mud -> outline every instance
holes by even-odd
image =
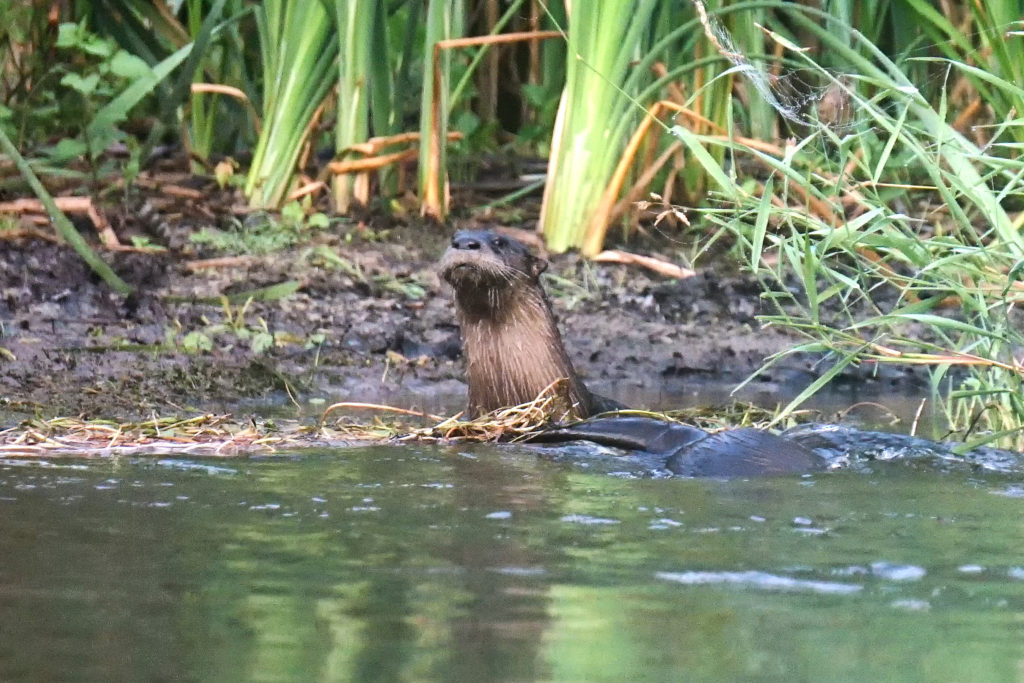
[[[495,226],[470,219],[457,220],[448,228],[391,219],[336,225],[303,237],[297,244],[270,253],[197,269],[196,260],[225,255],[187,239],[197,224],[163,219],[156,230],[139,227],[137,209],[130,209],[114,224],[124,244],[138,233],[172,249],[164,253],[104,252],[104,257],[138,292],[127,299],[113,294],[68,247],[33,237],[0,238],[0,425],[28,414],[126,418],[230,407],[265,411],[269,405],[297,406],[312,413],[333,401],[370,401],[449,414],[460,408],[466,398],[457,332],[449,299],[433,268],[454,228]],[[757,284],[722,262],[685,281],[669,280],[634,267],[588,263],[573,255],[554,255],[545,281],[573,362],[593,390],[641,407],[664,408],[706,380],[739,381],[760,366],[765,357],[791,347],[797,340],[780,330],[762,327],[755,317],[763,311]],[[807,355],[785,359],[754,382],[766,395],[796,392],[829,366]],[[914,391],[924,378],[897,370],[853,367],[837,381],[881,391]],[[298,290],[283,299],[245,303],[245,291],[296,281]],[[645,253],[667,251],[668,244],[643,246]]]

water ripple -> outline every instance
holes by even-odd
[[[788,591],[802,591],[827,594],[852,594],[862,590],[863,586],[857,584],[799,579],[757,571],[689,571],[687,572],[656,572],[655,576],[660,579],[688,585],[713,584],[737,584],[765,590]]]
[[[562,516],[560,521],[588,525],[612,525],[619,524],[620,520],[605,518],[594,517],[589,515],[573,514]]]

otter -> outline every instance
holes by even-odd
[[[439,266],[439,274],[453,289],[457,320],[460,326],[469,387],[467,413],[470,417],[532,401],[548,388],[556,387],[557,398],[552,409],[562,420],[581,419],[622,406],[591,393],[579,378],[565,349],[539,276],[547,269],[547,262],[532,255],[526,247],[517,241],[491,231],[461,231],[455,235]]]
[[[744,428],[712,434],[692,426],[645,417],[625,416],[593,417],[602,413],[624,409],[623,405],[590,392],[578,376],[565,349],[540,278],[548,265],[517,241],[492,231],[466,231],[457,232],[439,264],[439,276],[452,287],[457,319],[460,326],[467,369],[468,397],[467,415],[473,416],[532,401],[548,388],[561,384],[558,399],[550,404],[549,415],[556,424],[535,436],[533,441],[548,442],[583,440],[665,456],[665,468],[674,473],[689,476],[742,476],[807,472],[824,468],[826,460],[809,449],[768,431]]]

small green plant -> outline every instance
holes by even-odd
[[[181,348],[187,353],[195,355],[213,350],[213,341],[206,331],[193,331],[186,334],[181,340]],[[172,343],[173,337],[168,344],[168,348],[174,348],[176,345]]]
[[[278,218],[266,211],[250,215],[244,223],[236,223],[232,229],[224,230],[213,228],[204,228],[190,237],[195,244],[208,245],[217,251],[233,254],[248,254],[259,255],[277,252],[307,241],[313,232],[328,228],[332,220],[324,213],[316,212],[307,216],[301,204],[297,202],[292,202],[284,206]]]
[[[54,39],[48,31],[39,33],[41,3],[23,3],[29,7],[1,9],[6,25],[0,31],[0,41],[5,49],[0,55],[0,94],[4,103],[0,110],[0,126],[15,137],[20,147],[33,147],[45,141],[57,139],[56,143],[38,146],[37,156],[43,163],[34,163],[38,173],[73,178],[85,178],[84,174],[67,169],[70,161],[84,158],[89,164],[94,182],[99,183],[101,171],[112,170],[130,182],[138,172],[141,145],[123,130],[131,114],[188,55],[190,47],[181,48],[153,66],[119,46],[111,39],[90,31],[85,21],[61,23]],[[123,142],[129,154],[127,162],[102,157],[115,142]],[[29,36],[39,42],[29,44],[23,43]]]
[[[56,67],[65,93],[58,95],[58,107],[67,120],[67,126],[79,134],[73,138],[65,138],[48,152],[52,160],[61,161],[86,154],[94,161],[113,143],[127,137],[120,127],[130,112],[189,52],[181,49],[153,68],[140,58],[120,48],[112,41],[96,35],[88,30],[84,24],[65,23],[60,25],[56,47],[68,54],[67,60]]]
[[[312,262],[317,265],[322,265],[327,268],[339,270],[358,281],[366,283],[367,279],[365,274],[359,265],[348,259],[344,258],[326,246],[321,245],[314,248],[309,256]]]
[[[411,300],[421,300],[426,294],[426,288],[419,282],[412,278],[397,278],[391,275],[383,274],[373,278],[374,283],[385,291],[394,293]]]
[[[169,350],[181,349],[190,354],[203,354],[218,348],[229,350],[239,345],[246,345],[254,356],[264,356],[275,347],[287,344],[301,345],[305,348],[314,348],[323,343],[323,334],[314,334],[307,338],[301,338],[285,331],[271,332],[265,318],[259,317],[254,321],[249,320],[249,310],[255,299],[251,296],[238,306],[233,306],[227,297],[221,297],[222,320],[216,323],[205,316],[201,317],[202,327],[186,332],[179,322],[166,330],[164,346]]]
[[[154,251],[167,251],[166,247],[153,243],[148,236],[133,235],[131,237],[132,247]]]
[[[368,278],[366,274],[358,264],[341,256],[327,247],[322,245],[314,248],[309,255],[310,261],[327,268],[341,271],[357,281],[380,290],[397,294],[411,300],[420,300],[426,295],[426,287],[414,277],[396,277],[390,274],[381,274]]]

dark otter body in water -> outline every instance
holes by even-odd
[[[456,234],[439,265],[440,276],[452,286],[466,357],[469,392],[467,413],[474,415],[531,401],[561,379],[565,383],[550,412],[555,420],[583,420],[601,412],[623,408],[619,403],[591,394],[576,374],[565,350],[539,278],[548,264],[532,255],[526,247],[516,241],[489,231],[462,231]],[[624,416],[592,419],[543,432],[536,441],[561,441],[580,439],[663,455],[669,471],[690,476],[738,476],[803,472],[824,468],[826,460],[805,447],[767,431],[740,428],[712,435],[695,427],[648,418]]]

